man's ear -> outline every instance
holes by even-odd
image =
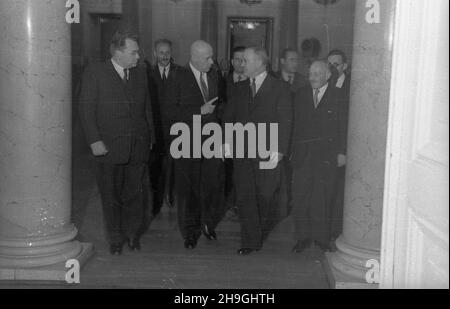
[[[284,58],[280,58],[280,62],[283,66],[285,63],[285,59]]]
[[[345,63],[343,65],[343,71],[347,71],[348,67],[348,65],[349,64]]]

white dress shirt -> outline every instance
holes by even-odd
[[[319,89],[318,98],[318,102],[317,106],[319,106],[322,99],[328,87],[328,83],[325,84],[325,85],[320,88]],[[313,97],[314,97],[316,89],[313,89]]]
[[[256,76],[255,79],[256,88],[256,92],[257,94],[260,88],[267,76],[267,71],[265,71]],[[252,79],[250,79],[250,86],[252,82]]]
[[[190,67],[195,76],[197,82],[200,90],[202,89],[201,85],[200,80],[201,77],[203,72],[201,72],[198,70],[190,63]],[[203,79],[205,83],[209,90],[209,87],[207,77],[207,73],[205,73],[203,74],[204,78]]]
[[[282,78],[283,80],[287,82],[291,83],[291,78],[292,80],[292,82],[295,78],[295,74],[293,73],[288,73],[284,71],[281,72]]]
[[[125,69],[121,66],[115,61],[111,57],[111,61],[115,69],[120,76],[123,80],[125,76]],[[130,78],[128,77],[130,76],[126,76],[127,81]],[[128,75],[129,75],[129,70],[127,70]]]
[[[160,73],[161,79],[163,79],[163,75],[165,72],[165,76],[167,80],[170,69],[170,63],[165,67],[161,66],[158,64],[159,71]]]
[[[241,78],[240,82],[241,81],[243,81],[247,79],[247,77],[243,74],[238,74],[235,72],[233,72],[233,82],[235,83],[239,82],[239,78],[240,76]]]
[[[338,88],[342,88],[346,78],[346,75],[344,74],[342,74],[338,79],[336,83],[336,87]]]

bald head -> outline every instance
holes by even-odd
[[[311,85],[313,89],[318,89],[324,86],[328,81],[331,77],[331,73],[328,62],[320,60],[315,60],[311,65],[309,72],[309,80]]]
[[[201,40],[199,40],[194,42],[191,46],[191,51],[190,49],[191,57],[190,62],[195,68],[201,72],[208,73],[213,63],[213,50],[210,44]]]

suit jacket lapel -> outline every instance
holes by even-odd
[[[197,95],[203,98],[203,95],[199,85],[196,77],[190,66],[191,65],[188,65],[188,69],[190,73],[191,81],[191,86],[189,87],[193,88],[194,91],[197,92]]]
[[[117,86],[121,88],[128,99],[130,101],[134,101],[134,97],[132,94],[131,88],[130,88],[133,81],[132,80],[132,76],[134,76],[133,71],[136,69],[130,69],[129,74],[129,80],[127,84],[124,84],[124,83],[121,77],[115,68],[111,61],[109,61],[108,68],[108,72],[109,70],[113,80],[117,84],[119,84]]]
[[[268,74],[257,92],[256,96],[253,98],[253,102],[251,103],[250,104],[250,112],[254,110],[260,103],[262,98],[266,97],[270,92],[271,89],[273,85],[273,78]],[[250,85],[249,88],[250,90]]]
[[[216,76],[213,71],[211,71],[207,74],[208,84],[209,100],[214,99],[217,95],[217,87]]]
[[[322,97],[318,106],[317,109],[318,110],[322,108],[323,108],[323,106],[327,104],[328,100],[328,97],[330,92],[331,84],[328,84],[328,86],[323,96]]]

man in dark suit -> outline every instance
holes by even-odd
[[[275,77],[286,82],[290,85],[290,91],[294,94],[301,88],[307,85],[307,81],[306,77],[298,72],[299,64],[299,55],[296,49],[291,48],[287,48],[283,50],[280,60],[281,70],[275,73]]]
[[[347,58],[344,52],[338,49],[330,51],[328,58],[328,62],[334,67],[336,74],[335,78],[332,82],[336,88],[341,89],[343,97],[342,103],[349,104],[350,98],[350,87],[351,77],[348,72],[348,67]],[[345,166],[343,166],[338,168],[337,172],[336,183],[334,198],[334,205],[332,208],[332,229],[331,233],[332,239],[333,241],[342,233],[343,223],[344,191],[345,187]],[[348,106],[344,106],[344,110],[348,112]],[[332,244],[334,251],[336,249],[332,240],[331,246]]]
[[[292,105],[288,85],[276,79],[267,73],[267,66],[269,59],[264,49],[258,47],[246,49],[244,54],[245,66],[245,74],[250,80],[238,84],[235,94],[227,104],[223,119],[225,129],[228,124],[254,125],[258,128],[260,124],[266,124],[266,132],[257,132],[258,142],[261,134],[266,135],[266,141],[270,141],[270,124],[278,124],[277,150],[270,149],[270,157],[266,158],[258,155],[253,159],[251,155],[250,141],[247,142],[248,151],[244,151],[244,158],[239,158],[232,152],[234,167],[234,180],[241,227],[241,242],[242,248],[238,250],[238,254],[247,255],[262,248],[263,242],[277,222],[278,214],[278,194],[281,178],[281,172],[280,161],[287,152],[291,127]],[[269,169],[261,169],[260,162],[269,160],[273,168]],[[225,153],[229,154],[229,149],[234,148],[234,143],[230,146],[231,141],[225,141]]]
[[[154,44],[154,55],[156,59],[156,64],[148,67],[149,84],[155,128],[156,142],[152,150],[150,162],[151,182],[153,193],[153,215],[157,215],[165,202],[171,207],[173,203],[173,161],[169,154],[170,139],[170,120],[164,117],[167,113],[164,112],[168,105],[167,100],[167,93],[172,91],[175,78],[180,67],[172,61],[172,41],[165,39],[159,39]]]
[[[139,58],[138,36],[128,33],[119,31],[114,34],[111,44],[111,52],[112,58],[104,63],[95,64],[87,67],[84,74],[80,98],[79,109],[81,123],[94,156],[97,162],[97,180],[102,200],[103,211],[111,254],[121,255],[123,243],[128,242],[130,250],[140,250],[140,238],[142,230],[144,211],[148,191],[148,173],[147,164],[152,141],[154,137],[150,99],[145,68],[137,66]]]
[[[301,88],[307,85],[307,81],[306,77],[298,72],[299,64],[299,54],[296,49],[291,48],[287,48],[282,51],[280,60],[281,70],[273,74],[276,78],[286,82],[289,86],[292,97],[292,103],[293,103],[296,92]],[[291,211],[291,194],[292,172],[292,168],[290,160],[290,150],[289,148],[285,159],[282,163],[283,165],[282,174],[283,172],[282,182],[280,190],[280,207],[282,207],[281,211],[286,215]],[[292,137],[292,130],[291,132],[290,140]],[[293,120],[293,114],[292,116],[292,122]],[[290,146],[291,141],[289,143]]]
[[[327,62],[323,61],[316,61],[311,64],[309,80],[311,85],[299,90],[296,95],[295,104],[296,109],[291,161],[293,166],[293,216],[297,243],[293,249],[294,252],[301,252],[313,242],[324,251],[329,250],[331,211],[337,168],[345,165],[346,153],[345,139],[346,135],[346,112],[341,108],[345,105],[340,91],[327,82],[331,76],[331,72]]]
[[[202,232],[210,240],[216,240],[215,228],[224,214],[224,169],[222,160],[217,158],[194,157],[193,153],[202,149],[194,149],[195,145],[191,149],[190,158],[175,158],[175,185],[178,213],[178,222],[181,233],[185,241],[184,244],[187,249],[192,249],[196,247],[198,239]],[[189,126],[192,140],[194,132],[193,116],[201,116],[201,126],[210,123],[220,123],[217,113],[216,105],[221,103],[222,99],[218,95],[224,92],[219,87],[219,79],[217,70],[212,69],[213,61],[213,51],[211,46],[203,41],[195,41],[191,47],[191,56],[189,65],[178,73],[170,95],[168,108],[163,112],[172,124],[181,122]]]
[[[228,75],[226,80],[227,88],[227,97],[232,95],[234,89],[237,83],[247,80],[247,78],[244,73],[244,55],[245,47],[241,46],[233,48],[232,54],[231,65],[231,69]]]
[[[227,101],[232,99],[231,98],[236,91],[238,83],[246,81],[247,77],[244,73],[244,57],[245,47],[241,46],[238,46],[233,49],[230,62],[231,64],[231,69],[226,79],[226,93]],[[237,215],[238,211],[236,205],[236,196],[234,187],[233,182],[233,161],[230,157],[229,159],[225,159],[225,168],[226,178],[225,182],[226,198],[228,207]]]

